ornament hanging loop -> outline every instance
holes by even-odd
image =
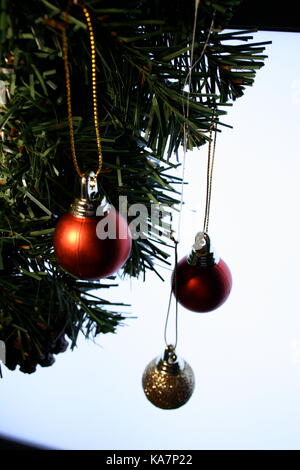
[[[176,362],[177,358],[177,357],[174,346],[170,344],[166,347],[164,352],[163,359],[165,361],[169,363],[167,364],[172,364]]]
[[[90,171],[82,176],[81,179],[81,199],[89,200],[93,200],[97,198],[98,194],[98,187],[97,178],[94,172]]]
[[[178,375],[183,368],[182,360],[178,358],[174,346],[170,344],[165,349],[165,350],[163,354],[159,359],[157,363],[157,368],[160,372],[165,373],[169,375]]]
[[[206,254],[210,252],[210,239],[207,233],[205,232],[198,232],[195,237],[195,241],[192,248],[193,248],[195,252],[199,253],[199,255],[204,254]]]
[[[187,259],[188,264],[202,268],[211,267],[219,262],[219,258],[215,251],[212,249],[209,235],[205,232],[198,232],[196,235],[194,245],[193,243],[192,249]]]
[[[83,218],[94,218],[96,215],[97,207],[99,203],[97,178],[94,172],[92,171],[81,176],[81,194],[80,198],[75,199],[74,203],[70,206],[70,213],[76,217]]]
[[[158,363],[158,369],[162,371],[166,372],[170,374],[176,374],[180,369],[177,355],[174,346],[170,344],[166,347],[162,357]]]

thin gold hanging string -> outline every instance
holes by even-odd
[[[183,91],[182,107],[184,116],[188,121],[189,117],[190,101],[189,103],[190,98],[192,79],[192,72],[195,67],[201,60],[204,54],[209,43],[210,37],[214,29],[214,26],[216,10],[213,11],[212,19],[206,39],[198,59],[194,63],[194,54],[196,35],[196,31],[198,11],[200,4],[200,0],[195,0],[194,23],[192,36],[192,40],[190,61],[190,65],[189,70],[184,83],[184,88],[188,85],[188,92],[187,90],[186,99]],[[181,191],[181,198],[179,211],[178,228],[178,240],[180,240],[181,223],[183,204],[184,183],[184,179],[186,162],[186,158],[189,136],[188,125],[184,122],[183,131],[183,163]],[[185,102],[184,97],[186,101],[186,107]]]
[[[167,347],[171,344],[172,344],[176,350],[176,348],[178,340],[178,309],[177,292],[177,288],[176,269],[178,261],[178,242],[172,235],[171,238],[175,245],[175,268],[173,272],[173,277],[172,282],[175,287],[175,292],[174,292],[176,300],[175,315],[175,339],[174,344],[167,341],[167,332],[170,314],[171,304],[173,295],[172,288],[173,287],[171,287],[168,305],[167,316],[166,316],[164,332],[164,340]]]
[[[188,120],[189,118],[189,112],[190,98],[192,75],[194,57],[194,53],[196,36],[196,31],[197,23],[198,11],[200,4],[200,0],[195,0],[194,18],[192,35],[192,39],[189,70],[186,76],[183,88],[183,91],[187,84],[188,88],[187,95],[185,99],[185,90],[182,94],[182,108],[184,117]],[[178,223],[177,233],[177,237],[178,243],[180,240],[181,225],[183,205],[184,189],[184,181],[186,165],[186,157],[189,137],[188,126],[186,122],[184,122],[183,127],[183,160],[182,164],[181,185],[181,196],[180,201]],[[205,51],[208,40],[208,38],[202,50],[200,57],[202,57]],[[186,98],[186,106],[185,104],[185,100]],[[210,31],[208,37],[209,39]]]
[[[80,7],[84,14],[86,20],[90,42],[91,60],[91,76],[92,92],[93,112],[93,116],[98,154],[98,168],[95,174],[96,177],[101,173],[103,162],[101,140],[99,128],[97,91],[96,78],[96,58],[95,41],[92,23],[90,14],[87,8],[81,3],[75,0],[71,0],[69,5],[75,5]],[[71,153],[75,169],[79,176],[83,178],[84,174],[80,169],[76,154],[72,110],[71,83],[69,65],[68,49],[67,28],[66,26],[62,28],[62,34],[63,56],[65,73],[66,87],[66,94],[70,143]],[[64,19],[67,24],[70,17],[68,11],[64,11]]]
[[[173,272],[173,278],[172,283],[175,287],[175,325],[175,342],[174,347],[176,348],[178,340],[178,311],[177,288],[177,284],[176,273],[178,261],[178,244],[180,240],[181,226],[181,220],[183,205],[184,180],[188,142],[189,135],[188,134],[188,127],[186,123],[183,124],[183,154],[182,173],[181,177],[182,181],[181,186],[181,197],[179,211],[177,234],[177,241],[172,235],[171,238],[175,245],[175,264]],[[189,117],[189,102],[191,90],[192,71],[196,64],[200,61],[204,54],[209,42],[209,39],[213,30],[215,14],[215,11],[214,11],[211,23],[206,40],[201,52],[200,56],[194,64],[194,53],[196,36],[196,32],[198,12],[200,4],[200,0],[195,0],[194,18],[191,49],[190,62],[189,70],[184,83],[184,89],[187,84],[188,86],[188,91],[185,98],[185,92],[183,92],[183,98],[182,102],[183,114],[187,120]],[[172,286],[171,287],[165,324],[164,337],[166,347],[170,344],[167,340],[167,333],[170,316],[171,304],[173,295]],[[184,105],[186,100],[186,106]]]
[[[195,0],[194,24],[193,28],[191,52],[190,67],[184,83],[184,87],[188,84],[187,101],[186,109],[183,100],[183,112],[187,120],[189,117],[189,102],[191,89],[192,71],[202,58],[209,43],[209,40],[214,28],[216,10],[213,11],[212,19],[206,39],[200,55],[197,60],[193,62],[196,31],[196,22],[198,14],[198,10],[200,5],[200,0]],[[208,154],[207,184],[206,197],[206,205],[204,223],[204,231],[207,231],[209,220],[210,204],[211,196],[212,176],[215,151],[215,146],[216,132],[214,137],[213,152],[212,159],[211,155],[212,133],[215,119],[215,111],[214,109],[210,130],[210,136]],[[183,202],[183,189],[186,157],[188,142],[188,127],[185,122],[183,130],[184,135],[183,144],[183,164],[182,179],[181,198],[179,219],[178,226],[178,238],[180,238],[181,217]]]
[[[207,233],[208,231],[209,220],[210,212],[211,201],[212,187],[213,171],[214,167],[216,146],[217,128],[217,120],[213,117],[210,128],[209,142],[208,147],[207,171],[206,195],[205,215],[204,218],[203,231]]]
[[[183,124],[183,153],[181,192],[178,223],[177,234],[177,241],[172,234],[171,238],[175,246],[175,258],[172,283],[174,285],[175,307],[175,335],[174,348],[176,349],[178,341],[178,310],[177,287],[177,275],[176,277],[178,261],[178,244],[180,240],[183,204],[184,188],[184,182],[186,163],[186,158],[188,143],[188,127],[186,123]],[[192,73],[194,58],[194,54],[196,34],[198,11],[200,3],[200,0],[195,0],[194,19],[193,26],[191,50],[189,70],[185,80],[184,87],[188,84],[187,103],[185,108],[184,97],[184,91],[183,94],[183,101],[182,105],[183,109],[183,114],[187,120],[189,117],[189,102],[191,87]],[[173,296],[172,285],[171,285],[169,301],[166,319],[165,323],[164,338],[166,346],[170,345],[167,340],[167,332],[170,314],[171,304]],[[205,50],[206,45],[200,55],[202,56]]]

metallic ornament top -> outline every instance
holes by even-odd
[[[156,358],[149,363],[144,372],[142,380],[143,389],[149,401],[160,409],[175,409],[184,405],[190,398],[194,390],[195,384],[195,380],[193,370],[187,362],[177,356],[174,346],[170,345],[165,349],[164,355]]]
[[[187,260],[190,265],[206,268],[207,267],[213,266],[219,262],[219,258],[215,251],[211,247],[210,238],[207,233],[203,232],[198,232],[196,235],[194,244],[191,252]]]
[[[98,191],[97,178],[94,172],[92,171],[87,174],[81,177],[81,197],[76,199],[73,203],[70,208],[70,213],[76,217],[88,217],[92,218],[96,217],[96,212],[98,204],[99,206]]]

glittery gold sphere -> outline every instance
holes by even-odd
[[[152,360],[145,369],[142,380],[143,388],[147,398],[154,405],[162,409],[175,409],[184,405],[190,398],[194,390],[195,382],[193,370],[187,362],[177,357],[174,347],[170,345],[166,349],[163,357],[159,357]]]

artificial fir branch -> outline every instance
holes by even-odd
[[[79,188],[70,155],[61,42],[61,27],[67,1],[49,0],[1,0],[0,80],[7,96],[7,103],[1,105],[0,122],[1,133],[0,254],[0,339],[6,341],[8,349],[8,367],[13,368],[19,363],[23,372],[33,372],[37,363],[46,366],[53,362],[53,354],[65,349],[64,334],[68,335],[74,347],[80,330],[88,336],[115,331],[125,314],[110,311],[114,306],[102,298],[103,289],[110,284],[80,281],[64,272],[57,264],[53,254],[52,237],[57,217],[67,211]],[[103,172],[100,178],[101,192],[117,208],[119,195],[127,196],[128,204],[143,203],[150,210],[153,200],[172,208],[180,199],[175,185],[180,182],[173,170],[178,164],[172,157],[183,143],[183,127],[187,125],[190,149],[207,143],[213,112],[223,126],[227,107],[253,83],[256,72],[264,63],[264,43],[251,43],[252,32],[222,32],[239,0],[202,0],[200,4],[190,94],[184,88],[189,66],[194,6],[193,0],[126,0],[86,0],[93,18],[96,40],[100,121],[104,158]],[[96,147],[92,119],[89,74],[89,51],[85,24],[77,8],[71,8],[68,30],[73,97],[73,119],[77,153],[81,166],[86,170],[95,167]],[[156,271],[155,262],[169,263],[163,247],[168,245],[168,238],[155,239],[152,222],[148,219],[149,235],[146,239],[134,241],[132,254],[123,269],[127,275],[136,276],[149,270]],[[203,53],[213,15],[215,24]],[[96,287],[101,297],[96,299],[88,294]],[[189,119],[183,113],[189,99]]]

